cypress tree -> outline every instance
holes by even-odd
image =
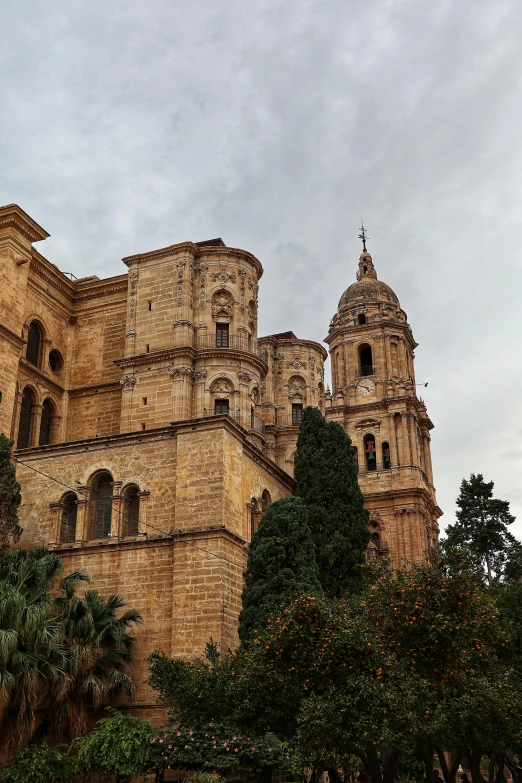
[[[16,481],[15,468],[10,459],[12,444],[4,434],[0,434],[0,550],[5,548],[10,537],[17,542],[23,529],[18,525],[18,508],[21,502],[20,484]]]
[[[341,426],[335,422],[326,422],[318,408],[308,407],[304,412],[298,439],[295,461],[296,494],[303,499],[308,509],[310,530],[315,547],[320,580],[325,594],[331,597],[337,597],[348,591],[357,591],[362,585],[361,566],[364,562],[364,553],[369,541],[368,523],[369,517],[358,482],[357,464],[350,439]]]
[[[493,481],[485,482],[482,474],[471,474],[469,480],[464,479],[461,484],[459,497],[456,502],[458,509],[456,513],[456,522],[446,528],[447,540],[452,545],[466,547],[481,563],[486,565],[488,580],[491,585],[493,569],[499,574],[502,570],[506,556],[513,549],[515,540],[508,529],[516,518],[511,514],[509,502],[493,498]]]
[[[310,535],[306,506],[300,498],[291,497],[278,500],[270,505],[251,541],[247,566],[247,583],[242,595],[243,609],[239,618],[239,635],[242,643],[251,638],[255,630],[263,627],[271,615],[294,598],[304,593],[316,595],[322,594],[315,557],[314,547]]]

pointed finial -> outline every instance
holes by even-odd
[[[361,220],[360,234],[357,236],[362,240],[363,244],[363,252],[367,252],[366,244],[366,240],[369,239],[366,234],[366,232],[364,226],[363,220]]]

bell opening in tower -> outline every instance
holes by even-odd
[[[375,374],[374,373],[372,351],[371,347],[367,344],[360,346],[359,351],[360,373],[361,376],[367,376]]]
[[[377,469],[376,454],[375,442],[375,438],[372,434],[368,434],[364,437],[365,457],[366,463],[366,467],[367,471],[374,471]]]

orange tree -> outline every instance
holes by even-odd
[[[438,553],[425,562],[397,572],[380,565],[367,568],[367,587],[361,595],[336,601],[304,595],[269,620],[268,625],[235,652],[212,661],[172,662],[161,656],[152,662],[151,681],[178,718],[196,716],[198,708],[246,730],[271,730],[290,743],[294,763],[320,770],[341,767],[355,754],[377,783],[393,782],[398,759],[415,754],[424,762],[427,779],[431,779],[434,750],[440,754],[442,770],[448,783],[454,778],[460,757],[467,756],[475,783],[480,783],[480,761],[485,753],[491,758],[516,752],[520,729],[520,657],[512,651],[512,629],[497,605],[495,597],[458,552],[448,552],[443,560]],[[444,750],[455,752],[457,761],[453,769],[446,768]]]

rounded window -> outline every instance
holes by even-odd
[[[60,375],[63,370],[63,358],[61,354],[58,350],[54,349],[50,351],[49,358],[49,365],[54,374]]]

